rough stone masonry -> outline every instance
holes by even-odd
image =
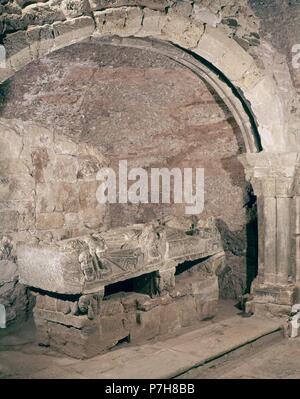
[[[275,315],[285,315],[299,298],[300,262],[299,221],[300,217],[299,184],[300,113],[299,98],[300,69],[293,66],[292,46],[300,42],[298,27],[300,8],[298,1],[258,1],[254,0],[150,1],[52,0],[46,1],[2,0],[0,4],[0,36],[7,53],[6,66],[0,69],[0,225],[1,238],[0,259],[0,302],[5,306],[8,325],[25,317],[32,305],[27,289],[18,282],[17,242],[50,244],[54,242],[136,223],[146,223],[167,216],[182,216],[181,207],[128,207],[100,206],[94,197],[97,186],[95,175],[100,166],[113,166],[125,156],[135,167],[200,165],[207,170],[205,211],[199,219],[205,222],[211,217],[215,218],[226,255],[226,265],[219,277],[221,296],[235,298],[251,291],[249,309]]]

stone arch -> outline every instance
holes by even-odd
[[[145,40],[140,39],[148,39],[147,47],[154,51],[163,52],[189,67],[204,78],[218,93],[230,109],[241,129],[246,146],[247,152],[257,152],[263,150],[270,152],[283,152],[288,151],[289,146],[283,106],[275,81],[265,71],[258,68],[253,58],[244,50],[220,28],[209,27],[187,16],[182,15],[171,8],[168,12],[132,6],[111,8],[93,12],[92,16],[82,16],[64,21],[57,21],[50,25],[30,27],[26,30],[7,35],[4,41],[7,54],[6,67],[0,69],[0,83],[3,82],[27,64],[57,50],[87,39],[96,38],[113,37],[116,43],[129,46],[145,46]]]

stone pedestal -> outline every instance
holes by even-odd
[[[219,293],[217,272],[224,267],[226,254],[222,253],[204,260],[174,277],[175,269],[167,269],[159,272],[162,291],[157,295],[152,296],[135,292],[119,292],[103,298],[101,293],[85,295],[79,297],[62,295],[41,291],[35,292],[36,298],[36,305],[34,311],[34,318],[37,329],[37,339],[40,345],[46,346],[75,358],[89,358],[112,348],[122,342],[129,342],[137,344],[168,334],[177,332],[182,328],[190,327],[197,324],[201,321],[213,318],[217,313]]]
[[[187,327],[201,320],[214,317],[217,311],[219,293],[217,273],[224,267],[224,253],[220,235],[212,219],[206,225],[192,226],[187,230],[181,227],[180,221],[170,218],[162,223],[140,224],[116,228],[101,232],[65,240],[47,242],[19,243],[17,250],[20,278],[36,293],[36,305],[34,311],[34,317],[38,332],[38,342],[68,355],[80,358],[91,357],[124,342],[139,342],[174,332],[183,327]]]
[[[253,186],[254,192],[257,197],[259,248],[258,275],[252,284],[251,295],[252,299],[248,302],[246,307],[247,311],[278,316],[285,316],[290,312],[291,306],[299,301],[300,274],[299,253],[299,225],[300,213],[299,196],[300,192],[299,187],[300,176],[298,167],[299,153],[289,153],[275,154],[261,152],[256,154],[244,154],[239,158],[245,167],[247,178]]]

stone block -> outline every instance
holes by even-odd
[[[41,183],[36,186],[36,211],[39,213],[49,213],[54,211],[56,206],[56,196],[54,191],[54,187],[49,183]]]
[[[37,308],[39,308],[42,310],[56,312],[57,308],[57,299],[58,298],[47,295],[37,295],[36,299],[37,303]],[[40,312],[39,314],[40,316],[50,320],[52,319],[50,315],[49,317],[48,314],[51,315],[53,314],[49,312]]]
[[[276,196],[279,197],[287,197],[292,196],[292,194],[294,179],[292,178],[288,178],[284,177],[286,178],[276,178],[276,183],[275,181],[276,187]]]
[[[34,229],[35,225],[35,211],[34,204],[33,202],[31,203],[24,203],[24,209],[19,209],[18,226],[18,230],[23,230]]]
[[[15,175],[28,175],[30,170],[28,164],[25,160],[17,159],[6,159],[4,160],[0,160],[0,168],[1,174],[2,176]]]
[[[217,15],[206,8],[202,7],[196,3],[195,3],[193,8],[192,17],[194,20],[198,22],[207,24],[207,26],[213,27],[217,27],[217,25],[221,22],[222,18],[220,15]]]
[[[91,8],[90,10],[90,5],[88,0],[63,0],[61,4],[61,9],[66,18],[69,19],[75,18],[83,15],[87,15],[90,14]]]
[[[10,178],[5,176],[1,176],[0,181],[0,200],[3,204],[4,201],[9,201],[10,197]]]
[[[204,26],[199,24],[192,23],[189,19],[178,16],[168,15],[166,18],[164,25],[162,29],[162,37],[186,48],[192,49],[196,48],[200,39],[203,34],[204,30]]]
[[[60,247],[54,244],[48,245],[32,244],[18,243],[17,249],[18,263],[18,267],[21,281],[29,286],[38,288],[49,291],[67,294],[78,294],[83,291],[84,281],[84,277],[80,269],[80,265],[78,259],[78,250],[71,248],[67,251]]]
[[[19,31],[14,33],[7,35],[4,40],[4,44],[6,51],[6,65],[10,68],[17,70],[21,69],[22,67],[26,65],[30,62],[34,60],[30,50],[29,44],[27,40],[27,36],[25,31]]]
[[[63,227],[64,225],[64,217],[63,213],[59,212],[53,212],[49,213],[38,213],[36,217],[36,228],[39,230],[45,230],[58,229]]]
[[[72,19],[62,22],[57,22],[53,23],[54,39],[56,49],[57,48],[61,48],[72,44],[82,40],[90,37],[93,33],[95,28],[93,19],[88,16],[83,16],[76,18]]]
[[[38,344],[44,346],[48,346],[50,345],[50,341],[48,331],[48,323],[47,321],[43,319],[35,318],[36,333],[36,337]]]
[[[112,316],[114,315],[123,313],[123,309],[124,311],[121,301],[121,299],[117,299],[115,300],[111,298],[108,300],[106,300],[102,301],[100,311],[100,315],[103,316]]]
[[[57,305],[57,301],[53,301],[51,302],[47,300],[49,298],[45,298],[42,306],[50,308],[50,307],[53,309],[48,309],[34,308],[34,316],[35,320],[37,319],[46,320],[50,322],[56,323],[64,325],[68,327],[73,327],[77,329],[83,329],[87,327],[95,325],[94,321],[89,320],[86,315],[75,316],[70,313],[58,312],[56,309]]]
[[[4,121],[0,121],[0,160],[14,159],[18,159],[20,157],[23,147],[23,140],[21,136],[14,130],[12,125],[9,124]]]
[[[48,182],[56,182],[75,183],[77,179],[78,167],[78,163],[76,158],[72,156],[66,155],[57,155],[47,166],[47,167],[44,171],[44,180]]]
[[[169,9],[168,7],[168,15],[171,16],[176,16],[176,15],[189,19],[192,13],[194,7],[192,1],[175,1]]]
[[[30,131],[30,134],[26,134],[26,133],[22,135],[23,138],[24,148],[22,152],[22,157],[30,157],[33,149],[45,148],[50,154],[52,151],[54,139],[54,135],[52,130],[41,125],[30,121],[25,121],[27,122],[23,122],[20,128],[25,132]]]
[[[285,137],[281,134],[285,131],[285,117],[283,113],[283,109],[281,100],[278,95],[275,82],[272,76],[265,76],[252,88],[244,91],[244,96],[250,103],[254,114],[257,120],[262,144],[263,148],[272,152],[278,151],[282,152],[286,151]]]
[[[106,8],[110,8],[126,6],[135,6],[146,7],[150,9],[159,10],[163,11],[173,3],[173,1],[171,0],[90,0],[90,3],[92,10],[96,11],[98,10],[102,10]]]
[[[291,312],[291,306],[287,305],[280,305],[269,303],[257,303],[254,301],[252,301],[248,304],[247,305],[249,310],[255,314],[256,316],[265,318],[266,317],[279,319],[277,318],[282,318],[285,323],[287,319]]]
[[[57,300],[56,307],[57,312],[59,312],[65,314],[65,315],[70,314],[71,310],[73,306],[73,302],[65,300]]]
[[[79,203],[79,190],[77,185],[72,183],[59,182],[57,183],[44,183],[38,184],[36,190],[36,194],[37,212],[53,212],[54,210],[58,212],[66,212],[71,213],[78,212],[80,208]]]
[[[0,231],[3,232],[11,232],[18,229],[18,221],[19,213],[16,211],[6,211],[4,212],[0,212]]]
[[[15,280],[14,282],[11,282],[0,285],[0,293],[1,303],[6,306],[9,306],[11,302],[12,294],[14,290],[16,284]]]
[[[45,295],[34,295],[35,297],[35,310],[40,309],[44,310],[46,306]]]
[[[111,316],[102,316],[100,320],[101,342],[106,344],[104,345],[108,347],[112,347],[117,344],[118,341],[128,336],[130,332],[124,327],[125,321],[125,317],[123,313],[119,313]]]
[[[132,332],[136,327],[137,323],[137,319],[136,312],[137,311],[131,310],[125,313],[124,325],[124,328],[128,331],[129,331],[128,341],[132,342]]]
[[[37,25],[42,26],[47,24],[51,24],[56,21],[61,21],[65,19],[65,17],[61,9],[60,5],[60,1],[58,2],[55,0],[51,0],[46,2],[41,2],[39,1],[32,4],[27,5],[22,11],[22,20],[26,27],[27,26]]]
[[[162,305],[161,307],[160,318],[160,326],[159,333],[162,334],[166,334],[177,331],[181,326],[181,324],[180,315],[178,311],[177,304],[173,302],[166,305]]]
[[[2,284],[14,282],[13,281],[17,278],[17,264],[9,260],[0,260],[0,287]]]
[[[113,8],[102,11],[96,11],[94,14],[95,20],[96,22],[97,32],[103,35],[118,35],[124,37],[135,35],[141,28],[143,14],[141,9],[136,7],[123,7],[115,9]]]
[[[150,298],[148,295],[136,293],[125,293],[122,297],[121,301],[124,309],[124,312],[128,312],[135,311],[142,306],[142,304],[149,300]]]
[[[215,275],[214,277],[208,278],[204,280],[196,281],[192,282],[191,287],[191,293],[194,297],[204,301],[217,300],[219,296],[218,279]]]
[[[37,183],[41,183],[45,181],[44,172],[50,162],[50,158],[48,153],[49,151],[50,150],[44,147],[39,147],[34,149],[31,152],[31,156],[33,168],[33,174],[34,178]]]
[[[231,40],[230,44],[230,48],[228,47],[226,52],[223,55],[219,63],[218,67],[225,75],[229,77],[232,82],[243,90],[246,88],[242,86],[242,83],[247,84],[247,87],[250,87],[261,78],[261,74],[256,65],[252,57],[232,39],[228,39]],[[232,61],[234,54],[238,57],[239,61],[238,63]],[[250,80],[249,73],[253,73],[252,80]]]
[[[272,303],[280,305],[291,306],[295,303],[297,295],[297,290],[293,284],[288,285],[261,284],[263,285],[256,285],[254,291],[255,296],[253,301],[256,303],[267,303],[272,304]]]
[[[175,286],[175,274],[176,270],[175,266],[165,270],[160,270],[156,272],[155,279],[156,289],[159,294],[164,294],[173,290]]]
[[[7,63],[5,61],[5,68],[3,67],[0,68],[0,83],[2,83],[9,79],[11,77],[15,74],[15,70]]]
[[[203,320],[213,318],[216,314],[217,312],[218,300],[203,301],[203,299],[200,299],[196,297],[195,300],[197,313],[198,315],[198,320]]]
[[[15,2],[19,7],[24,8],[31,4],[42,3],[44,3],[50,0],[15,0]],[[52,3],[53,5],[53,2]],[[21,14],[21,11],[20,12]]]
[[[141,302],[139,300],[137,304],[137,309],[140,310],[147,312],[154,308],[158,306],[164,306],[169,304],[172,302],[172,298],[168,295],[163,295],[163,296],[151,298],[146,299]]]
[[[162,29],[165,23],[166,17],[165,13],[158,11],[147,8],[143,9],[143,22],[141,28],[136,34],[136,36],[141,37],[158,37],[161,35]]]
[[[147,340],[153,338],[159,334],[160,328],[160,315],[161,311],[160,307],[156,307],[146,312],[142,311],[138,311],[136,317],[137,322],[130,332],[131,340],[137,342],[143,340]]]
[[[234,82],[236,86],[240,88],[244,91],[250,90],[263,78],[264,72],[264,71],[260,69],[254,64],[253,64],[252,68],[248,69],[244,72],[242,76],[239,80],[235,81]]]
[[[234,40],[229,38],[224,30],[220,28],[212,28],[207,26],[204,34],[203,34],[194,51],[218,68],[232,81],[237,81],[242,78],[247,71],[254,67],[254,63],[252,57],[237,44]],[[234,57],[236,57],[236,62],[234,61]]]
[[[99,182],[95,180],[96,181],[78,181],[79,193],[79,201],[80,207],[81,209],[90,208],[90,209],[96,207],[98,202],[97,201],[96,194],[99,184]]]
[[[80,155],[78,158],[78,165],[77,178],[81,180],[90,181],[95,181],[97,173],[101,168],[102,167],[101,162],[98,158],[92,155]]]
[[[83,227],[81,221],[81,219],[79,213],[74,212],[72,213],[65,213],[64,216],[64,228],[67,229],[73,229]]]
[[[259,177],[255,177],[251,179],[251,182],[253,186],[255,191],[255,195],[259,196],[262,195],[266,197],[275,197],[276,195],[276,179],[272,177],[262,177],[264,178]],[[263,176],[265,175],[265,171],[261,168],[254,173],[259,176],[259,172]]]
[[[6,199],[10,200],[33,201],[34,199],[34,191],[35,185],[34,180],[28,173],[27,175],[15,176],[11,175],[8,180],[9,184],[9,197]]]
[[[80,211],[80,215],[81,217],[82,223],[86,228],[91,229],[97,229],[102,227],[105,223],[105,217],[107,209],[107,206],[104,204],[97,204],[95,208],[87,208]]]
[[[67,327],[63,325],[55,323],[48,322],[48,332],[50,345],[54,350],[58,350],[72,357],[79,358],[87,358],[91,356],[101,352],[103,350],[103,346],[101,346],[101,340],[99,335],[99,331],[97,327],[88,327],[83,330],[72,327]]]
[[[192,325],[198,319],[198,315],[196,309],[196,305],[194,297],[193,297],[189,295],[185,295],[187,296],[177,298],[175,302],[178,310],[178,314],[180,322],[181,327],[186,327]]]
[[[47,24],[43,26],[30,26],[27,31],[27,40],[29,44],[32,55],[34,59],[38,59],[50,52],[54,46],[54,36],[53,29],[51,25]]]
[[[79,145],[71,140],[60,135],[55,135],[54,138],[54,151],[56,155],[65,155],[78,156],[79,154]]]

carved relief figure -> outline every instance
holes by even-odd
[[[145,226],[138,238],[138,242],[144,254],[144,259],[147,264],[156,263],[163,261],[165,257],[166,251],[166,230],[161,226],[155,226],[154,224],[150,224]]]
[[[79,260],[81,268],[82,271],[86,280],[87,281],[91,281],[95,280],[96,276],[91,254],[86,250],[82,252],[81,252],[79,256]]]

